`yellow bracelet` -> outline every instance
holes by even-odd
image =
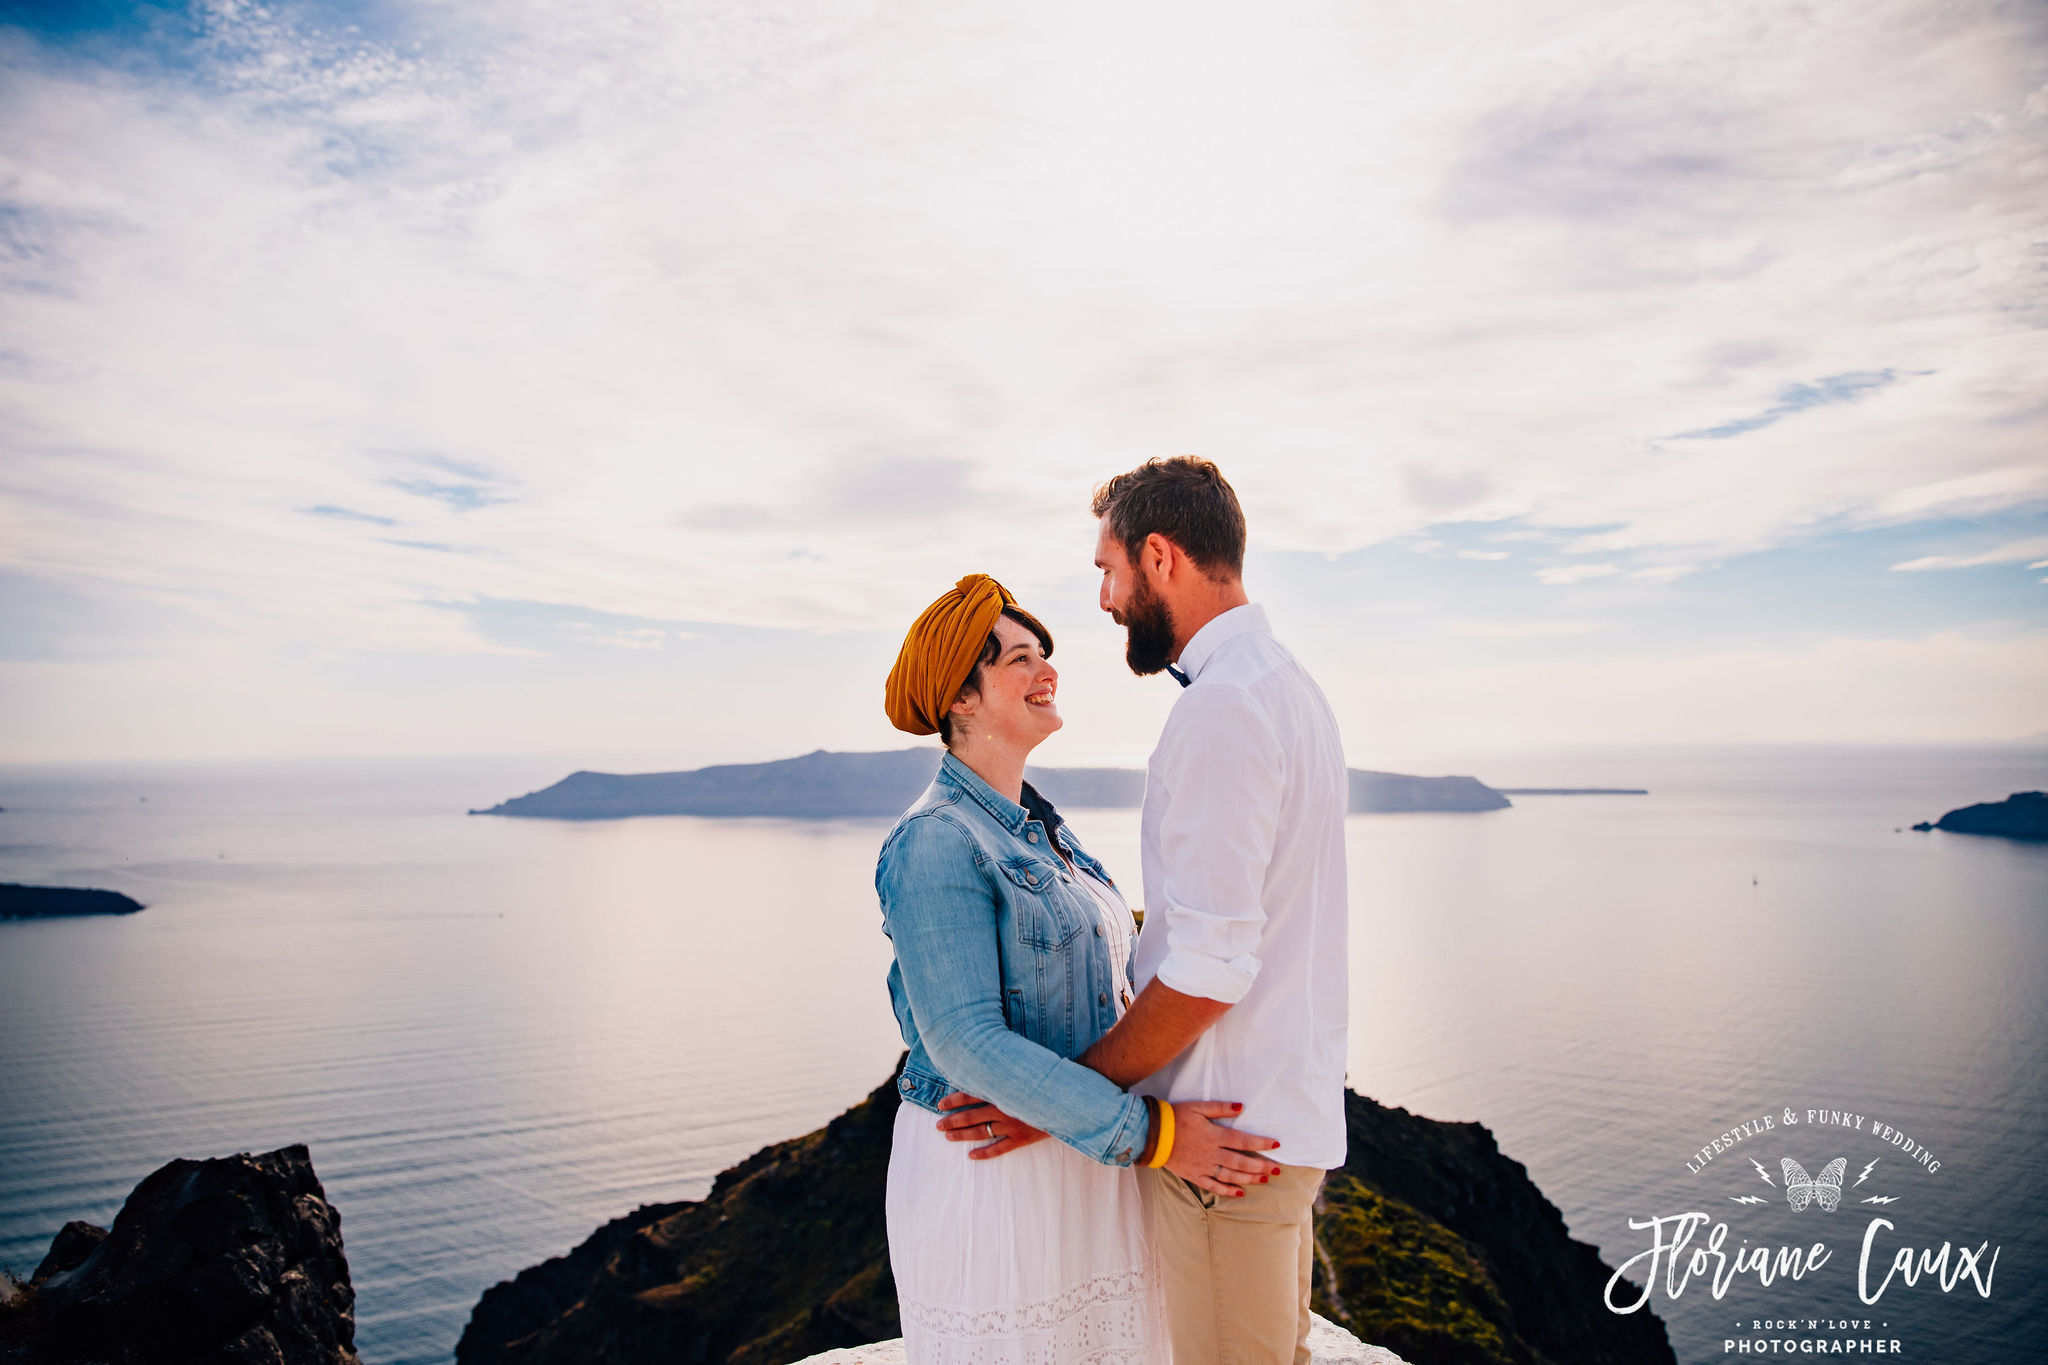
[[[1163,1100],[1157,1100],[1160,1130],[1152,1159],[1145,1164],[1150,1168],[1163,1168],[1170,1158],[1175,1136],[1175,1114],[1171,1104]]]

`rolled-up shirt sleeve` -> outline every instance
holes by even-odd
[[[1154,762],[1153,779],[1165,785],[1166,801],[1157,833],[1162,866],[1167,950],[1156,977],[1176,991],[1234,1005],[1250,988],[1260,968],[1259,949],[1266,919],[1261,893],[1273,850],[1283,790],[1283,751],[1268,716],[1244,690],[1227,684],[1192,687],[1177,701]]]

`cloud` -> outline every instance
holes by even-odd
[[[390,538],[380,538],[381,543],[407,548],[422,550],[445,554],[458,554],[477,553],[474,549],[438,542],[421,541]]]
[[[466,617],[479,637],[495,648],[536,657],[593,646],[640,651],[659,651],[671,643],[698,639],[696,634],[677,623],[605,613],[568,603],[487,599],[471,602],[442,602],[435,605]]]
[[[867,524],[900,520],[938,522],[952,516],[980,511],[996,500],[977,486],[979,471],[974,462],[956,457],[870,456],[840,463],[830,469],[818,483],[818,509]]]
[[[1439,471],[1413,465],[1402,468],[1402,478],[1410,503],[1421,511],[1439,517],[1451,512],[1464,510],[1484,499],[1493,489],[1492,477],[1483,470]]]
[[[792,488],[776,485],[758,491],[763,501],[690,506],[674,515],[674,523],[691,529],[763,540],[828,531],[851,525],[880,530],[892,523],[914,523],[930,532],[954,521],[999,509],[1004,499],[981,485],[981,472],[974,462],[958,458],[861,454],[824,462],[804,471]]]
[[[1888,638],[1829,637],[1798,646],[1654,651],[1625,657],[1588,646],[1527,656],[1503,651],[1480,667],[1457,667],[1440,653],[1410,646],[1364,650],[1355,661],[1356,685],[1332,700],[1345,735],[1394,737],[1387,718],[1400,717],[1402,732],[1454,737],[1467,754],[1544,741],[1592,744],[1662,743],[1674,735],[1725,743],[1819,743],[2020,741],[2048,730],[2048,635],[2034,633],[2005,638],[1967,631],[1941,631],[1929,635]]]
[[[469,512],[513,501],[507,491],[509,480],[478,464],[432,453],[410,453],[385,456],[387,460],[432,471],[430,475],[414,473],[386,477],[384,484],[411,495],[436,501],[456,512]]]
[[[1552,566],[1539,569],[1536,576],[1541,583],[1554,586],[1569,585],[1620,573],[1620,566],[1613,563],[1584,563]]]
[[[1852,402],[1897,382],[1898,376],[1891,368],[1879,371],[1848,373],[1825,377],[1814,382],[1788,385],[1779,394],[1776,402],[1761,413],[1725,422],[1713,427],[1679,434],[1673,440],[1722,440],[1760,429],[1798,413],[1815,407]]]
[[[388,527],[398,525],[395,519],[332,505],[317,505],[299,509],[307,515],[360,522]]]
[[[1892,572],[1902,572],[1953,569],[2025,562],[2048,552],[2048,537],[2034,537],[1973,554],[1925,556],[1891,565]],[[2047,561],[2027,564],[2028,569],[2038,569]]]
[[[798,4],[650,11],[595,25],[552,3],[396,5],[359,33],[301,7],[197,6],[198,43],[111,64],[14,32],[6,55],[14,293],[0,345],[26,362],[0,381],[14,451],[9,510],[36,530],[19,554],[131,535],[139,558],[186,565],[193,592],[257,593],[257,619],[293,620],[298,570],[402,607],[416,571],[306,546],[272,591],[150,543],[156,508],[187,502],[243,561],[287,539],[263,507],[356,504],[394,487],[420,504],[422,539],[489,545],[436,589],[529,597],[543,584],[623,611],[810,624],[889,617],[971,557],[1025,564],[1046,585],[1086,563],[1086,488],[1147,454],[1198,449],[1226,462],[1266,547],[1339,551],[1409,533],[1446,513],[1613,527],[1616,546],[1738,552],[1802,537],[1820,519],[1935,515],[1949,503],[1896,501],[1916,489],[2001,505],[2039,494],[2038,336],[2010,324],[2048,310],[2032,251],[2048,200],[2043,119],[2026,111],[2041,25],[2002,6],[1693,10],[1685,22],[1601,7],[1385,26],[1319,5],[1246,19],[1223,10],[1013,11],[998,22]],[[65,511],[79,446],[110,452],[133,472],[87,521]],[[1716,430],[1794,412],[1712,441],[1712,460],[1643,459],[1664,432]],[[489,480],[360,452],[429,449]],[[791,539],[832,567],[824,593]]]
[[[438,501],[455,511],[471,511],[505,502],[510,500],[484,485],[465,483],[450,483],[414,478],[398,478],[387,481],[389,486],[413,495]]]
[[[1442,633],[1453,638],[1484,640],[1525,640],[1583,636],[1609,627],[1605,622],[1578,620],[1526,621],[1487,621],[1468,620],[1445,622]]]
[[[1247,506],[1254,548],[1336,554],[1427,534],[1477,555],[1495,524],[1636,573],[1672,573],[1846,529],[1994,515],[2048,498],[2039,378],[2048,313],[2048,118],[2039,107],[2048,14],[2002,3],[1634,6],[1489,4],[1401,17],[1291,0],[1255,14],[1221,6],[1014,7],[996,14],[784,0],[608,10],[550,0],[398,0],[364,15],[311,6],[195,3],[172,23],[73,37],[0,28],[0,442],[0,560],[181,618],[211,648],[496,657],[436,601],[572,601],[625,618],[830,631],[894,628],[967,568],[986,568],[1026,595],[1066,590],[1089,575],[1088,487],[1150,455],[1195,451],[1221,460]]]

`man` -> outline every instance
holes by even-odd
[[[1313,1205],[1324,1172],[1345,1159],[1343,1099],[1348,1003],[1344,823],[1349,782],[1334,716],[1316,683],[1271,633],[1263,610],[1249,601],[1241,581],[1246,525],[1236,495],[1213,462],[1186,457],[1149,462],[1102,485],[1094,494],[1101,607],[1127,630],[1127,663],[1140,676],[1167,671],[1183,686],[1150,761],[1142,818],[1142,869],[1147,911],[1134,962],[1140,993],[1122,1020],[1077,1060],[1124,1086],[1170,1102],[1235,1099],[1244,1105],[1235,1127],[1280,1140],[1269,1155],[1281,1172],[1259,1183],[1190,1182],[1161,1169],[1140,1170],[1148,1218],[1164,1276],[1177,1365],[1307,1365]],[[984,1121],[984,1106],[945,1122],[963,1127]]]

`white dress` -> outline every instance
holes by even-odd
[[[968,1159],[976,1144],[951,1142],[936,1129],[937,1115],[908,1102],[900,1106],[894,1129],[886,1199],[888,1237],[908,1365],[1168,1365],[1170,1358],[1159,1275],[1150,1247],[1134,1168],[1100,1165],[1053,1138],[984,1162]],[[1116,975],[1123,978],[1134,935],[1132,916],[1116,892],[1083,871],[1076,880],[1096,896]],[[1130,997],[1118,999],[1119,1018]]]

